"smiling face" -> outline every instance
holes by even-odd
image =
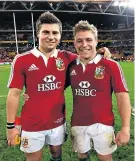
[[[82,59],[87,59],[91,60],[96,56],[96,52],[97,40],[95,36],[91,30],[81,30],[83,31],[79,30],[81,31],[77,31],[74,37],[74,45],[78,54],[79,54],[81,60]]]
[[[57,24],[42,24],[40,27],[39,31],[37,36],[39,40],[39,48],[40,50],[45,52],[47,53],[52,51],[55,50],[60,41],[61,37],[59,25]]]

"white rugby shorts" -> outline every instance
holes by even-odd
[[[53,145],[55,146],[63,144],[65,136],[66,126],[66,124],[65,124],[63,125],[62,125],[56,128],[48,130],[41,131],[35,132],[29,132],[22,130],[21,137],[21,143],[20,150],[21,150],[26,153],[31,153],[36,152],[40,150],[46,145]]]
[[[85,153],[89,151],[92,147],[91,140],[92,140],[94,148],[98,154],[105,155],[111,154],[112,153],[117,149],[117,145],[113,142],[115,138],[114,131],[114,130],[113,126],[109,126],[99,123],[94,124],[89,126],[75,126],[71,128],[72,139],[73,145],[73,150],[76,152],[81,153]]]

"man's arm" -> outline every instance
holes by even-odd
[[[106,47],[101,47],[103,48],[99,48],[97,52],[98,53],[102,55],[103,55],[103,57],[108,59],[111,58],[112,55],[111,54],[108,48]]]
[[[19,105],[20,98],[21,92],[21,90],[16,88],[10,88],[9,91],[7,98],[6,106],[7,110],[7,122],[15,122],[15,119]]]
[[[119,93],[115,93],[117,99],[118,109],[121,119],[122,123],[122,127],[120,131],[118,133],[116,137],[116,141],[117,145],[127,144],[129,142],[130,136],[130,123],[131,111],[131,107],[129,95],[127,92],[123,92]]]
[[[15,119],[19,105],[20,98],[21,92],[21,90],[16,88],[10,88],[9,91],[7,98],[6,106],[7,118],[7,124],[12,123],[16,122],[15,121]],[[19,134],[19,131],[15,128],[8,128],[7,126],[7,135],[8,145],[10,146],[15,145],[15,136]]]

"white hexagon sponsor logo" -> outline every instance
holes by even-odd
[[[89,88],[90,87],[90,83],[87,81],[81,81],[79,84],[80,87],[83,88]]]
[[[56,77],[52,75],[47,75],[49,76],[46,76],[43,80],[48,83],[53,82],[55,82],[53,81],[57,78]]]

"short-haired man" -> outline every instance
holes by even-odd
[[[73,138],[73,147],[75,151],[79,153],[79,161],[89,161],[89,151],[91,148],[91,139],[100,161],[112,161],[112,154],[117,148],[117,146],[127,144],[130,138],[130,122],[131,108],[129,96],[127,87],[123,72],[119,64],[111,59],[105,59],[100,55],[97,54],[96,49],[98,38],[97,29],[86,21],[79,21],[75,26],[73,31],[74,35],[74,45],[79,56],[77,59],[70,63],[69,67],[67,71],[67,75],[66,84],[71,86],[73,94],[73,111],[71,123],[71,131]],[[115,139],[114,132],[114,115],[112,111],[112,93],[114,92],[117,100],[118,108],[122,123],[121,130],[117,134]]]
[[[63,144],[65,135],[65,103],[64,94],[65,74],[68,64],[78,56],[66,51],[60,51],[56,49],[56,48],[60,41],[62,30],[62,25],[60,20],[53,14],[49,12],[44,12],[39,18],[36,23],[36,30],[39,43],[39,47],[32,50],[23,54],[20,54],[15,57],[12,67],[8,85],[9,89],[7,100],[7,133],[8,145],[11,146],[15,145],[14,139],[16,134],[20,132],[16,129],[14,124],[19,104],[20,96],[21,92],[24,86],[26,88],[26,92],[30,97],[28,101],[24,105],[22,109],[21,118],[22,129],[21,138],[21,145],[20,149],[24,152],[28,161],[42,161],[42,153],[44,145],[50,145],[51,158],[50,161],[61,161],[61,145]]]
[[[61,51],[56,49],[57,45],[59,44],[62,32],[62,25],[60,20],[53,14],[49,12],[44,12],[39,18],[36,23],[36,30],[39,44],[38,48],[35,48],[32,50],[23,54],[17,55],[14,59],[9,80],[8,87],[10,88],[7,99],[7,135],[8,145],[11,146],[15,145],[14,137],[20,132],[15,128],[15,119],[19,105],[20,95],[24,86],[26,88],[26,92],[29,96],[29,100],[25,102],[22,109],[21,116],[22,131],[21,136],[21,145],[20,149],[24,152],[28,161],[42,161],[42,154],[44,145],[49,145],[50,149],[51,155],[50,161],[61,161],[61,145],[63,144],[65,136],[65,100],[64,95],[65,75],[67,67],[69,63],[77,58],[77,55],[74,54],[67,51]]]

